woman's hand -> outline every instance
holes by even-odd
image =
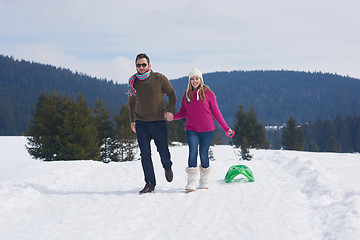
[[[235,131],[231,129],[229,129],[226,133],[227,136],[229,137],[233,137],[235,133]]]

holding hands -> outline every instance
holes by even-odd
[[[164,116],[165,117],[167,121],[173,121],[173,113],[169,112],[166,112]]]

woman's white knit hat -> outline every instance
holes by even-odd
[[[197,76],[201,78],[201,83],[199,84],[203,85],[203,77],[201,71],[195,67],[194,66],[189,74],[189,87],[190,85],[190,78],[194,76]],[[199,88],[197,91],[197,100],[199,100]],[[189,103],[190,101],[190,99],[187,97],[187,100]],[[188,92],[189,89],[188,89],[185,91]],[[188,93],[185,93],[187,94],[185,95],[188,96]]]
[[[201,71],[195,67],[194,66],[189,74],[189,81],[191,77],[196,76],[200,77],[202,80],[203,78]]]

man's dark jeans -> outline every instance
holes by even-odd
[[[153,164],[151,156],[151,147],[150,142],[153,138],[154,141],[160,156],[162,165],[164,169],[169,169],[172,165],[170,154],[168,146],[168,137],[167,130],[166,121],[143,122],[143,121],[136,120],[135,125],[138,144],[140,149],[141,161],[143,169],[145,180],[146,183],[150,183],[156,186],[156,181]]]

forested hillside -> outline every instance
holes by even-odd
[[[234,125],[234,116],[240,105],[243,105],[246,111],[253,105],[260,122],[266,125],[281,125],[287,121],[291,114],[299,124],[318,119],[333,119],[338,115],[345,117],[349,114],[360,114],[360,80],[332,74],[286,71],[234,71],[232,72],[219,72],[204,74],[205,84],[209,85],[216,94],[220,109],[229,125]],[[74,73],[66,69],[31,62],[14,60],[13,58],[0,55],[0,135],[20,135],[27,128],[31,115],[34,110],[36,100],[42,92],[47,93],[55,91],[72,96],[82,93],[89,106],[93,107],[98,97],[104,104],[111,114],[118,114],[122,105],[127,103],[127,84],[117,84],[112,81],[90,77],[84,74]],[[179,109],[182,95],[187,86],[188,79],[185,77],[171,81],[177,93],[177,105]]]
[[[36,99],[43,93],[56,92],[74,97],[80,93],[82,94],[90,106],[94,106],[98,98],[104,103],[110,112],[115,113],[119,113],[122,104],[127,104],[127,97],[124,93],[126,92],[126,85],[122,85],[116,84],[111,81],[102,80],[78,73],[74,73],[69,70],[41,64],[15,60],[10,57],[0,56],[0,135],[20,135],[26,129],[34,111]]]
[[[232,72],[217,72],[204,75],[205,84],[209,85],[216,95],[218,100],[219,106],[224,116],[228,123],[233,123],[235,113],[238,109],[239,105],[243,105],[247,111],[253,105],[260,122],[266,125],[281,125],[287,121],[291,114],[298,123],[304,123],[308,121],[314,121],[318,118],[325,119],[333,119],[338,115],[345,117],[349,114],[360,114],[360,80],[358,79],[331,74],[288,71],[234,71]],[[180,98],[187,85],[187,78],[171,81]]]

